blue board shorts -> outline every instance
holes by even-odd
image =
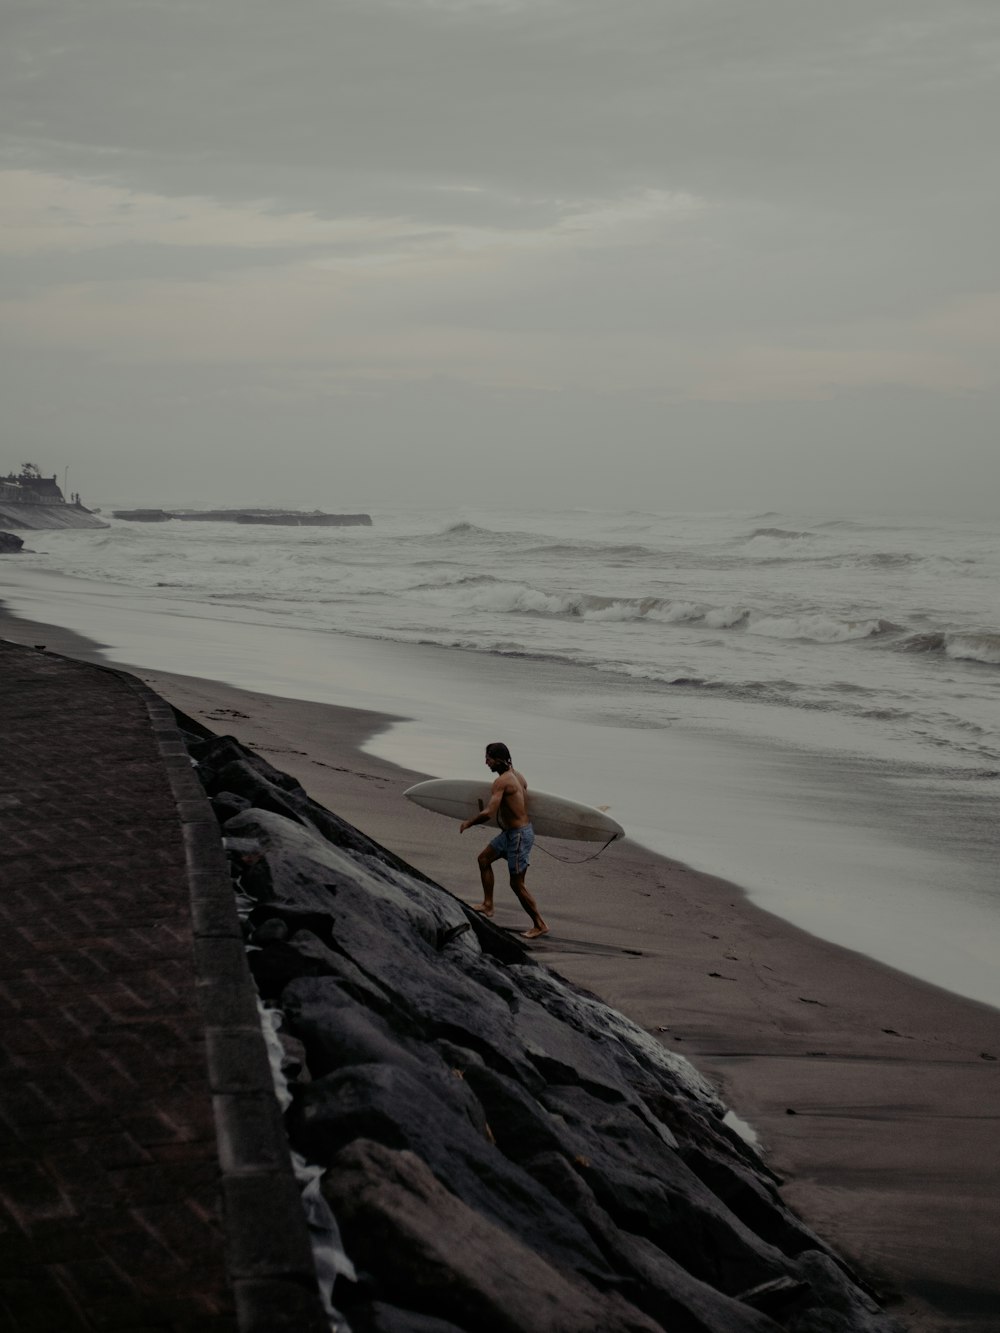
[[[535,836],[533,828],[530,824],[519,829],[503,830],[488,844],[507,860],[508,867],[511,874],[522,874],[527,871]]]

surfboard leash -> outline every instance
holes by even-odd
[[[573,859],[559,856],[542,845],[536,840],[536,847],[550,857],[565,864],[582,864],[594,860],[604,852],[610,844],[618,838],[619,834],[612,834],[604,845],[598,849],[595,853],[578,859]]]

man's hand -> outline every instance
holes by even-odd
[[[499,778],[494,784],[492,797],[488,805],[484,805],[483,800],[478,800],[479,814],[461,823],[459,830],[460,834],[472,827],[484,823],[488,823],[499,806],[502,795],[502,788]]]

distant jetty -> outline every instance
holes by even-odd
[[[313,526],[324,527],[347,526],[372,526],[372,517],[367,513],[333,514],[317,511],[303,511],[264,509],[239,509],[166,511],[162,509],[113,510],[113,517],[124,520],[144,522],[161,522],[173,519],[182,521],[227,522],[273,526]]]
[[[161,509],[144,509],[112,511],[112,516],[119,519],[146,522],[160,522],[170,520],[174,515]]]
[[[79,494],[74,494],[68,503],[58,485],[56,475],[44,477],[36,463],[23,463],[19,473],[10,473],[0,478],[0,526],[24,530],[48,530],[72,528],[105,528],[109,526],[83,505]]]

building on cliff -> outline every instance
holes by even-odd
[[[2,498],[28,503],[49,504],[56,503],[61,504],[66,503],[55,474],[50,478],[42,476],[39,468],[34,463],[23,463],[20,474],[10,473],[2,481]]]
[[[83,505],[78,493],[67,502],[54,474],[51,478],[43,476],[35,463],[23,463],[19,473],[9,473],[0,479],[0,523],[7,527],[26,529],[101,528],[109,526]]]

